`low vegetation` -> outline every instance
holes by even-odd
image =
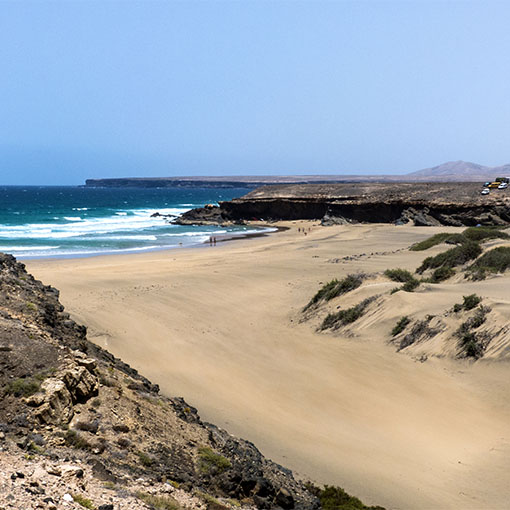
[[[176,500],[175,500],[169,496],[162,496],[154,495],[142,492],[137,492],[136,497],[145,503],[149,506],[154,508],[158,510],[178,510],[181,508]]]
[[[350,495],[341,488],[339,487],[326,485],[322,489],[310,483],[307,486],[308,490],[319,499],[321,508],[324,510],[385,510],[384,507],[376,506],[366,506],[357,498]]]
[[[415,271],[420,274],[429,269],[433,269],[441,267],[451,268],[462,265],[476,258],[481,254],[482,250],[479,244],[474,241],[468,241],[464,243],[432,257],[428,257],[424,260],[419,268]]]
[[[469,227],[459,234],[440,233],[412,246],[410,250],[417,251],[425,250],[442,242],[458,245],[433,257],[427,257],[415,271],[420,274],[429,269],[434,269],[433,273],[426,281],[433,283],[438,283],[447,279],[454,275],[454,267],[463,265],[470,261],[477,259],[467,270],[468,275],[474,280],[481,280],[487,277],[487,273],[498,273],[503,272],[510,267],[510,247],[497,247],[482,255],[481,242],[492,239],[510,239],[509,233],[505,231],[506,226],[483,226],[478,227]]]
[[[448,279],[455,275],[455,271],[452,267],[442,266],[433,271],[430,277],[427,281],[430,283],[439,283]]]
[[[424,320],[415,322],[409,333],[405,335],[403,339],[400,342],[398,349],[399,351],[409,346],[422,339],[427,338],[431,338],[437,334],[438,330],[430,327],[429,323],[433,316],[427,316]]]
[[[490,308],[485,306],[480,305],[477,309],[474,315],[461,324],[455,333],[455,336],[459,338],[459,343],[461,350],[462,356],[477,359],[482,357],[489,342],[490,338],[487,333],[476,332],[477,329],[486,322],[486,315],[490,312]],[[470,297],[472,296],[465,296],[465,300]]]
[[[477,259],[470,267],[468,271],[471,275],[473,279],[484,279],[487,273],[502,273],[510,267],[510,247],[497,247],[490,250]]]
[[[31,377],[19,378],[13,380],[9,382],[5,389],[6,394],[14,395],[16,397],[28,397],[38,392],[43,381],[54,373],[54,369],[50,369],[35,374]]]
[[[461,233],[454,234],[444,233],[439,233],[432,236],[431,237],[413,245],[410,249],[412,251],[421,251],[429,249],[434,246],[444,243],[453,244],[463,244],[468,241],[482,242],[486,240],[499,238],[502,239],[509,239],[510,235],[502,230],[508,228],[505,226],[482,226],[478,227],[470,227],[466,229]]]
[[[454,312],[458,312],[462,310],[470,310],[474,308],[479,305],[482,300],[482,298],[476,294],[472,294],[467,296],[463,296],[463,304],[458,303],[454,305],[453,310]]]
[[[393,293],[400,291],[398,290],[403,290],[407,292],[412,292],[420,285],[420,281],[413,276],[409,271],[402,269],[398,268],[396,269],[389,269],[384,272],[384,275],[393,281],[403,283],[405,284],[401,287],[397,287],[391,291]]]
[[[150,456],[143,452],[138,452],[137,454],[140,461],[143,466],[148,467],[152,466],[154,463],[154,459]]]
[[[391,334],[392,336],[396,336],[404,330],[410,322],[410,320],[407,316],[403,316],[392,329]]]
[[[93,504],[91,500],[79,494],[74,494],[72,495],[74,502],[85,508],[91,510],[96,510],[96,508],[94,504]]]
[[[393,281],[398,282],[407,282],[414,279],[414,276],[407,270],[402,269],[398,268],[396,269],[387,269],[384,273],[384,275]]]
[[[438,233],[431,237],[415,244],[409,249],[412,251],[423,251],[428,249],[439,244],[446,242],[446,240],[450,238],[452,234],[446,233]]]
[[[335,328],[352,323],[359,319],[365,312],[368,306],[376,297],[371,297],[362,301],[353,307],[333,313],[328,314],[322,323],[320,327],[321,330]]]
[[[19,378],[15,379],[8,384],[5,390],[6,394],[14,395],[16,397],[27,397],[32,395],[38,392],[40,387],[41,382],[31,377],[27,378]]]
[[[71,429],[65,432],[65,441],[66,445],[73,447],[77,449],[82,449],[84,450],[92,448],[92,445],[80,434],[76,430]]]
[[[309,303],[305,306],[304,311],[320,301],[328,301],[336,297],[356,289],[362,284],[364,278],[364,274],[351,274],[340,280],[334,279],[323,286],[312,298]]]
[[[412,292],[420,285],[420,281],[417,279],[413,278],[413,279],[408,281],[402,286],[400,290],[402,290],[406,292]]]
[[[221,455],[215,452],[209,447],[201,447],[198,449],[199,459],[199,466],[202,472],[207,473],[215,472],[220,473],[224,472],[232,466],[229,460]]]
[[[470,227],[463,231],[462,235],[468,239],[473,241],[480,242],[491,239],[509,239],[510,235],[506,232],[502,231],[508,227],[494,226],[487,226],[483,227]]]

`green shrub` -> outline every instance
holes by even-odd
[[[474,316],[470,318],[460,325],[454,335],[458,337],[462,353],[467,357],[471,357],[477,359],[483,356],[486,346],[490,340],[487,333],[474,332],[474,330],[480,327],[486,320],[486,315],[490,312],[490,308],[482,306],[479,306]],[[465,301],[467,297],[469,305],[479,299],[474,293],[473,295],[464,297]]]
[[[463,308],[466,310],[470,310],[476,307],[481,301],[483,299],[475,294],[472,294],[467,296],[463,296]]]
[[[468,276],[467,274],[466,277],[470,276],[470,278],[474,281],[478,281],[485,280],[487,276],[487,273],[485,269],[477,269],[473,271],[469,270]]]
[[[465,243],[468,239],[461,233],[454,233],[456,234],[451,234],[445,241],[446,244],[456,244],[456,245]]]
[[[431,283],[438,283],[448,279],[454,275],[455,275],[455,271],[454,269],[450,267],[443,266],[434,270],[431,276],[428,281]]]
[[[407,316],[403,316],[392,329],[391,334],[393,336],[395,336],[402,332],[410,322],[410,320]]]
[[[461,233],[452,234],[444,233],[439,233],[412,246],[411,246],[410,250],[415,251],[423,251],[442,243],[455,244],[463,244],[469,241],[482,242],[489,239],[493,239],[497,238],[506,239],[510,238],[509,234],[501,230],[507,227],[497,226],[486,226],[482,227],[470,227],[466,229]]]
[[[483,254],[479,259],[475,261],[469,269],[473,273],[479,271],[495,273],[503,273],[510,265],[510,247],[497,247]]]
[[[27,397],[32,395],[38,392],[40,388],[40,381],[31,377],[26,378],[18,378],[13,380],[9,382],[6,388],[6,393],[13,395],[16,397]]]
[[[490,312],[490,308],[488,307],[480,306],[477,310],[475,314],[471,319],[471,325],[472,329],[475,329],[481,326],[486,320],[486,315]]]
[[[446,233],[438,233],[429,238],[417,243],[410,247],[410,251],[423,251],[428,249],[434,246],[445,242],[452,234]]]
[[[414,279],[413,275],[409,271],[399,268],[395,269],[387,269],[384,273],[384,275],[393,281],[398,282],[407,282]]]
[[[65,439],[66,445],[71,446],[77,449],[91,449],[91,445],[84,437],[74,430],[71,429],[66,432]]]
[[[413,279],[406,282],[400,289],[406,292],[412,292],[420,285],[420,281],[414,278]]]
[[[464,352],[466,356],[467,357],[471,357],[476,359],[480,358],[483,354],[483,348],[476,340],[476,338],[465,343],[464,348]]]
[[[330,486],[326,485],[317,495],[320,501],[320,505],[323,510],[384,510],[384,508],[379,506],[371,506],[369,507],[363,504],[358,498],[351,496],[340,487]]]
[[[398,350],[401,350],[413,344],[417,341],[424,338],[431,338],[437,334],[438,330],[430,327],[429,324],[430,320],[435,316],[431,315],[427,315],[425,319],[421,321],[416,321],[413,325],[410,332],[405,335],[401,340],[399,345]]]
[[[216,471],[220,473],[224,472],[231,467],[230,461],[226,458],[215,452],[209,447],[200,447],[198,450],[199,458],[199,462],[200,470],[205,473],[209,473],[212,471]]]
[[[88,509],[91,510],[96,510],[96,508],[90,499],[86,498],[83,496],[79,494],[73,494],[72,496],[74,501],[83,507]]]
[[[148,467],[152,466],[154,463],[154,459],[150,456],[143,452],[137,452],[138,457],[140,461],[143,466]]]
[[[497,238],[506,239],[510,238],[509,234],[500,230],[504,227],[495,226],[497,227],[484,226],[486,227],[470,227],[463,231],[462,234],[465,237],[470,240],[479,242],[490,239],[495,239]]]
[[[404,282],[403,286],[399,288],[394,288],[391,292],[392,294],[399,291],[399,290],[403,290],[407,292],[411,292],[418,287],[420,283],[409,271],[399,268],[395,269],[389,269],[384,272],[384,275],[393,281],[398,282]]]
[[[362,316],[368,306],[376,297],[372,297],[364,300],[353,307],[333,313],[328,314],[321,325],[320,329],[323,330],[325,329],[336,328],[342,325],[346,325],[354,322]]]
[[[148,505],[156,509],[160,510],[179,510],[180,507],[176,500],[168,496],[164,496],[152,495],[147,493],[141,492],[136,492],[136,497],[141,500]]]
[[[450,249],[435,256],[426,258],[416,272],[422,274],[425,270],[443,267],[447,267],[451,268],[457,266],[462,265],[476,258],[481,254],[482,250],[478,243],[471,241],[466,241],[468,242]]]
[[[362,283],[364,275],[360,274],[351,274],[340,280],[334,279],[323,286],[312,298],[309,303],[305,306],[304,311],[312,306],[322,300],[327,301],[358,288]]]

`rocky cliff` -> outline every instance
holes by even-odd
[[[0,508],[94,508],[102,510],[147,508],[174,508],[233,509],[238,507],[315,509],[320,506],[319,499],[286,469],[263,457],[254,445],[210,424],[202,422],[196,410],[180,398],[168,398],[159,394],[159,388],[121,361],[87,340],[86,328],[75,323],[64,310],[58,299],[58,291],[35,280],[12,256],[0,254],[0,390],[2,397],[0,412]]]
[[[193,210],[181,216],[176,222],[181,224],[218,222],[223,223],[256,219],[271,220],[322,219],[324,224],[366,222],[401,224],[411,222],[417,225],[441,225],[462,226],[507,224],[510,220],[510,196],[506,190],[492,190],[490,195],[482,196],[480,185],[475,183],[352,183],[348,184],[310,184],[265,186],[257,189],[240,198],[221,203],[219,209]]]

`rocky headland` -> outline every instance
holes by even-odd
[[[236,438],[214,425],[202,422],[196,410],[181,398],[170,398],[160,395],[158,387],[106,351],[87,340],[86,328],[74,322],[59,303],[59,291],[34,279],[13,256],[0,254],[0,389],[2,396],[0,411],[0,508],[85,508],[102,510],[156,508],[195,508],[216,510],[241,507],[252,508],[314,509],[321,507],[321,489],[307,487],[288,470],[263,457],[252,443]]]
[[[479,183],[370,183],[296,184],[263,186],[239,198],[226,202],[221,202],[219,206],[190,210],[174,221],[179,224],[225,224],[256,220],[272,221],[305,219],[322,220],[323,225],[350,223],[378,223],[413,224],[419,226],[453,226],[502,225],[510,222],[510,196],[506,190],[494,190],[488,195],[480,195],[481,187]]]

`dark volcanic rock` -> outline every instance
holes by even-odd
[[[240,198],[227,202],[221,202],[219,209],[212,214],[209,210],[196,209],[185,214],[185,218],[197,224],[203,221],[220,223],[256,220],[277,220],[320,219],[325,217],[324,225],[346,222],[385,223],[395,223],[400,224],[410,221],[417,225],[493,225],[510,223],[510,193],[505,190],[493,190],[490,195],[484,196],[480,194],[481,188],[478,183],[353,183],[349,184],[316,184],[263,186]]]
[[[87,340],[86,329],[72,321],[58,300],[58,291],[37,281],[11,256],[0,254],[0,336],[2,349],[0,359],[0,425],[2,449],[6,443],[13,444],[19,456],[31,455],[56,460],[78,457],[90,467],[94,478],[113,483],[125,483],[143,477],[151,486],[170,479],[188,490],[196,489],[214,497],[237,498],[260,508],[299,508],[313,510],[319,502],[291,472],[265,458],[252,443],[233,437],[225,431],[201,421],[197,410],[180,398],[167,398],[158,394],[159,388],[126,364]],[[205,452],[222,462],[218,465],[213,462],[205,470],[201,456]],[[36,487],[32,487],[32,496],[37,496]]]
[[[182,225],[223,225],[233,223],[222,210],[217,206],[207,206],[201,208],[193,209],[184,213],[171,223]]]

